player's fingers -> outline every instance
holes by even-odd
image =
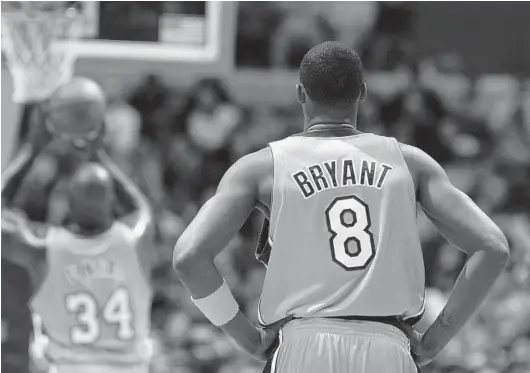
[[[401,321],[403,320],[398,320],[398,322],[405,334],[410,337],[410,336],[414,335],[415,331],[414,328],[405,322]]]

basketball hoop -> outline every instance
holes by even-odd
[[[31,2],[27,1],[13,2],[2,2],[2,49],[14,81],[14,89],[13,100],[18,103],[38,102],[48,97],[56,88],[70,80],[73,74],[73,65],[77,55],[75,45],[75,41],[80,37],[82,29],[82,17],[76,9],[67,7],[64,2]]]

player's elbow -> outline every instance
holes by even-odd
[[[172,263],[174,269],[177,273],[181,273],[185,270],[189,263],[192,257],[192,251],[183,245],[178,241],[175,245],[173,253]]]
[[[486,243],[484,247],[484,251],[494,258],[502,265],[507,265],[509,261],[510,257],[510,253],[508,241],[502,231],[498,228],[489,233]]]
[[[173,257],[172,264],[173,262],[173,267],[179,277],[185,277],[192,273],[196,263],[201,261],[201,257],[200,252],[196,246],[188,243],[184,240],[180,239],[176,244],[174,248]]]

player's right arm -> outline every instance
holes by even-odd
[[[446,305],[436,320],[423,335],[417,351],[422,361],[428,361],[436,356],[458,332],[478,308],[506,266],[510,255],[507,241],[502,231],[469,197],[454,186],[441,166],[423,151],[407,145],[402,145],[402,151],[415,182],[418,202],[429,218],[448,241],[469,255],[466,264],[458,278]]]
[[[16,193],[20,188],[24,179],[38,154],[39,147],[29,143],[23,145],[16,157],[11,163],[2,175],[2,189],[1,193],[2,205],[2,231],[8,233],[14,234],[31,247],[36,248],[44,248],[46,234],[48,227],[47,223],[34,222],[28,219],[25,214],[14,207],[13,203]]]
[[[141,238],[147,230],[151,223],[152,219],[151,211],[149,203],[146,197],[129,177],[113,162],[108,154],[103,149],[97,150],[97,158],[108,170],[116,181],[117,183],[117,193],[126,204],[130,206],[133,211],[122,219],[125,223],[131,227],[136,237]]]

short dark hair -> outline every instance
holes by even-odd
[[[351,48],[341,43],[328,41],[317,45],[308,52],[304,56],[300,66],[299,76],[300,82],[304,87],[311,100],[319,104],[332,107],[352,105],[359,97],[363,81],[362,64],[359,55]]]

